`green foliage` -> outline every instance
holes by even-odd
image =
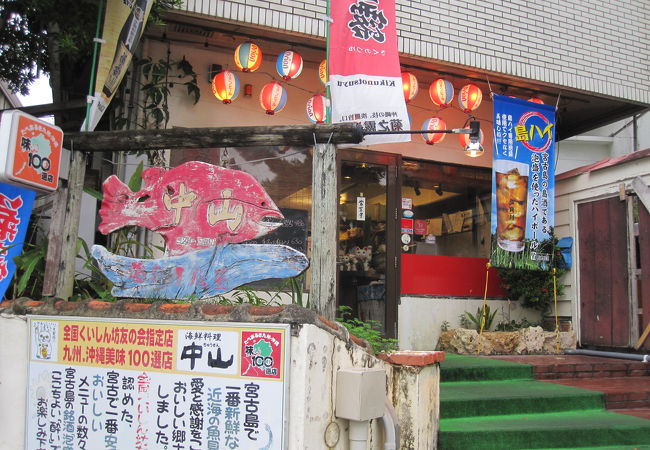
[[[557,239],[554,235],[552,240],[545,242],[544,245],[553,245],[552,256],[548,270],[505,269],[500,267],[498,270],[499,276],[502,282],[501,285],[508,295],[511,300],[521,300],[523,306],[541,311],[545,314],[554,302],[554,294],[553,271],[555,268],[557,280],[567,271],[560,266],[562,260],[559,247],[557,247]],[[557,296],[563,295],[564,290],[564,285],[558,282],[557,285]]]
[[[363,321],[352,316],[352,308],[344,306],[339,306],[338,312],[340,316],[335,319],[347,328],[350,333],[367,341],[372,347],[375,353],[395,351],[397,348],[397,339],[385,338],[380,330],[381,326],[379,322],[371,320],[369,321]]]
[[[272,306],[280,304],[280,293],[260,290],[245,286],[242,286],[236,290],[232,291],[228,297],[224,296],[216,296],[216,303],[224,305],[242,305],[247,304],[255,306]]]
[[[115,122],[116,128],[130,128],[134,125],[141,128],[166,128],[170,115],[168,104],[168,98],[172,88],[178,85],[185,86],[188,95],[196,105],[200,98],[200,89],[198,85],[197,75],[194,71],[192,66],[184,57],[178,61],[173,61],[162,59],[155,61],[150,58],[143,58],[136,63],[140,68],[144,81],[140,88],[142,92],[142,103],[138,105],[143,110],[143,119],[141,123],[129,124],[127,117],[118,117]]]
[[[480,330],[482,321],[484,323],[483,330],[489,330],[492,325],[497,312],[498,311],[491,312],[490,308],[487,304],[485,307],[485,315],[483,315],[483,307],[478,307],[476,315],[472,315],[471,313],[466,311],[463,316],[467,319],[464,325],[470,325],[465,328]],[[461,318],[461,326],[463,324]]]
[[[95,35],[99,0],[5,0],[0,2],[0,79],[7,81],[11,90],[24,95],[28,93],[30,84],[42,73],[49,75],[55,70],[60,70],[61,90],[72,93],[78,92],[73,86],[78,82],[79,74],[91,71],[83,69],[89,68],[93,52],[93,39]],[[161,14],[166,10],[181,4],[182,0],[155,0],[147,23],[161,23]],[[52,64],[58,60],[59,65]]]
[[[39,296],[42,291],[44,278],[43,277],[45,270],[45,260],[47,252],[47,240],[36,244],[31,244],[26,242],[23,246],[23,250],[22,254],[14,258],[16,269],[11,285],[11,287],[8,291],[12,293],[14,299],[22,296],[26,296],[30,297]]]
[[[525,317],[519,321],[514,320],[514,319],[509,322],[503,321],[496,325],[495,331],[515,331],[531,327],[539,326],[539,323],[529,322]]]

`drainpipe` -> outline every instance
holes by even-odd
[[[390,400],[386,397],[385,402],[385,409],[384,414],[381,420],[383,424],[385,441],[384,444],[384,450],[399,450],[400,434],[399,424],[397,416],[393,406]]]
[[[650,364],[650,355],[632,354],[628,353],[612,352],[589,350],[565,350],[565,354],[576,355],[584,355],[591,356],[608,357],[613,358],[635,360]]]

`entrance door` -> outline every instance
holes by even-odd
[[[618,197],[578,204],[578,235],[579,255],[581,344],[589,346],[618,347],[626,347],[630,344],[631,316],[631,304],[628,279],[628,227],[627,223],[628,210],[626,201],[621,201]]]
[[[387,337],[397,338],[397,314],[398,276],[396,242],[397,169],[398,156],[374,152],[339,150],[339,252],[338,259],[339,275],[337,304],[351,308],[353,315],[362,320],[373,320],[378,322]]]

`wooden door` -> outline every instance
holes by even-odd
[[[353,150],[338,150],[339,180],[339,225],[338,284],[337,305],[350,307],[353,315],[365,321],[371,320],[377,322],[387,337],[397,338],[398,277],[396,239],[397,170],[399,157],[393,154]]]
[[[578,238],[579,260],[581,345],[586,346],[613,347],[627,347],[630,343],[630,303],[628,273],[628,252],[627,211],[626,202],[616,197],[578,205]]]

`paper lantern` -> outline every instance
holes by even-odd
[[[405,100],[407,103],[413,99],[417,95],[419,88],[417,79],[412,73],[408,72],[402,72],[401,74],[403,91]]]
[[[283,52],[278,56],[276,64],[276,69],[279,75],[283,77],[284,80],[289,81],[298,77],[302,71],[303,65],[302,57],[296,52],[289,50]]]
[[[453,99],[454,95],[454,89],[452,84],[450,81],[443,79],[435,79],[431,84],[429,88],[429,95],[433,103],[442,108],[448,107],[451,103]]]
[[[232,72],[228,70],[223,70],[223,71],[214,76],[211,85],[214,96],[225,104],[229,104],[233,100],[237,98],[240,88],[240,84],[236,75]]]
[[[262,60],[262,53],[259,47],[255,44],[251,42],[247,42],[239,45],[236,49],[234,55],[235,65],[244,72],[253,72],[260,67]]]
[[[528,101],[531,102],[539,104],[544,104],[543,100],[540,99],[535,97],[531,97],[533,98],[529,98]]]
[[[329,80],[328,73],[327,60],[323,60],[319,65],[319,69],[318,72],[320,80],[325,86]]]
[[[272,115],[282,110],[286,104],[287,98],[287,93],[283,86],[279,83],[274,81],[267,84],[260,90],[260,104],[267,114]]]
[[[468,134],[459,134],[459,139],[461,146],[463,149],[468,146],[468,145],[470,141],[470,135]],[[482,146],[484,142],[484,135],[482,130],[479,130],[479,141]]]
[[[423,123],[422,128],[424,130],[445,130],[447,126],[445,122],[442,118],[436,116],[428,119]],[[423,137],[426,143],[430,145],[434,144],[439,143],[443,140],[446,135],[445,133],[422,133]]]
[[[316,123],[325,123],[328,118],[329,112],[329,101],[327,97],[320,94],[316,94],[308,99],[306,106],[307,115],[311,122]]]
[[[476,85],[472,84],[468,84],[463,87],[460,91],[458,95],[458,102],[460,107],[465,113],[469,113],[473,111],[479,107],[481,103],[482,99],[482,93],[480,89]]]

